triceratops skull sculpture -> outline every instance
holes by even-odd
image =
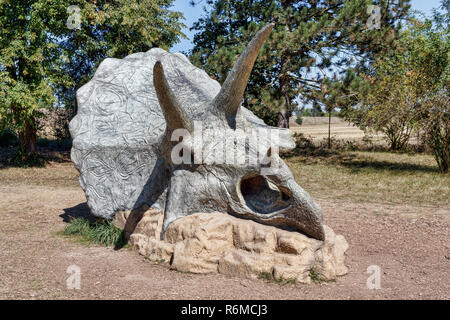
[[[195,67],[181,54],[170,54],[160,49],[153,49],[145,53],[134,54],[122,59],[107,59],[102,62],[92,80],[77,91],[78,115],[69,123],[73,139],[72,159],[80,174],[80,184],[85,191],[92,214],[99,217],[112,218],[116,211],[134,209],[145,203],[165,211],[163,230],[174,220],[193,213],[219,211],[271,225],[299,230],[319,240],[325,240],[321,213],[308,194],[295,181],[288,167],[277,155],[278,148],[292,148],[293,142],[288,130],[270,127],[240,105],[248,79],[263,42],[274,26],[270,24],[258,32],[241,55],[222,86]],[[229,150],[233,150],[232,161],[209,161],[207,157],[219,155],[219,160],[228,157]],[[177,134],[180,130],[184,133],[180,141]],[[174,154],[183,158],[181,162],[174,158]],[[199,135],[197,128],[200,123],[202,130]],[[180,145],[182,152],[174,152]],[[276,142],[269,137],[280,137]]]

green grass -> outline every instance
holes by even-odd
[[[328,280],[324,278],[320,274],[319,272],[314,269],[311,269],[309,275],[310,278],[312,282],[318,284],[324,282],[334,282],[337,280]]]
[[[333,152],[329,154],[315,155],[303,155],[290,158],[285,160],[291,169],[297,182],[314,197],[341,200],[347,200],[355,202],[375,202],[399,204],[438,206],[448,206],[448,200],[450,196],[450,174],[440,174],[433,157],[426,154],[406,154],[382,152]]]
[[[123,248],[126,244],[126,240],[123,231],[115,226],[111,221],[93,222],[83,218],[74,218],[67,224],[62,232],[62,235],[76,237],[77,240],[82,243],[91,243],[109,246],[113,246],[116,248]]]
[[[269,272],[263,272],[258,275],[258,278],[266,281],[276,283],[281,285],[292,284],[296,284],[297,282],[298,281],[294,278],[292,278],[284,279],[283,277],[277,278],[275,278],[273,274]]]

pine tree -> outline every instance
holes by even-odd
[[[198,31],[194,38],[194,46],[190,58],[193,63],[205,69],[214,78],[222,82],[246,44],[259,28],[269,22],[276,22],[275,27],[256,63],[249,81],[243,103],[270,124],[274,124],[278,110],[283,106],[288,108],[291,112],[297,108],[296,98],[300,97],[305,102],[318,102],[336,105],[340,104],[340,97],[351,95],[352,86],[344,86],[351,84],[357,86],[350,70],[363,67],[390,46],[401,28],[401,21],[408,17],[409,1],[395,1],[381,0],[376,2],[380,11],[380,25],[374,27],[368,24],[374,14],[368,9],[374,3],[369,0],[307,0],[303,1],[285,0],[210,0],[210,10],[206,9],[204,16],[195,23],[192,29]],[[323,94],[322,87],[325,83],[328,88],[327,95]]]

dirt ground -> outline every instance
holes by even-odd
[[[70,217],[88,215],[84,194],[77,182],[77,172],[70,163],[53,163],[46,168],[29,170],[13,169],[10,180],[6,174],[0,180],[0,299],[450,299],[450,288],[449,207],[395,205],[383,203],[358,203],[314,198],[323,208],[324,223],[333,228],[336,233],[343,234],[349,243],[346,262],[349,268],[349,273],[333,282],[307,285],[295,284],[282,285],[261,280],[250,280],[218,275],[201,275],[182,273],[171,270],[166,266],[149,262],[132,249],[127,248],[118,250],[94,245],[87,246],[58,235]],[[81,290],[67,290],[66,281],[69,276],[66,269],[72,265],[79,266],[81,271]],[[365,271],[373,264],[381,268],[381,289],[371,290],[367,288],[366,282],[370,274]]]

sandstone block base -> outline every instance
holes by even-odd
[[[144,206],[137,210],[122,212],[118,212],[115,217],[115,225],[124,230],[130,244],[151,261],[165,262],[172,268],[180,271],[198,273],[218,273],[249,278],[257,278],[264,274],[270,274],[276,279],[295,280],[302,283],[310,283],[312,270],[315,276],[325,280],[333,280],[338,276],[344,275],[349,271],[344,263],[345,253],[348,247],[348,243],[342,235],[336,235],[331,228],[325,226],[326,241],[315,240],[297,232],[286,231],[271,226],[267,226],[248,220],[239,219],[224,213],[198,213],[177,220],[168,227],[163,240],[160,239],[163,220],[163,212]]]

